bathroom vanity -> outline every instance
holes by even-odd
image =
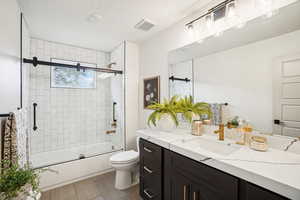
[[[260,155],[271,156],[266,152],[255,152],[247,147],[232,147],[238,149],[230,150],[225,148],[230,144],[226,142],[222,153],[222,148],[217,149],[217,146],[222,147],[223,144],[216,142],[219,145],[214,146],[213,141],[198,137],[185,133],[167,133],[150,130],[140,130],[137,135],[141,137],[139,145],[140,147],[140,195],[145,200],[203,200],[273,200],[300,199],[300,185],[295,185],[296,182],[300,180],[299,174],[293,174],[293,171],[299,170],[299,165],[295,166],[261,163],[256,155]],[[286,163],[300,159],[300,154],[289,155],[286,151],[287,157]],[[203,141],[208,141],[212,149],[205,149],[205,145]],[[238,154],[249,160],[245,161],[238,160]],[[248,152],[248,157],[242,156],[242,151]],[[196,146],[203,144],[201,149]],[[279,182],[284,179],[287,182]],[[219,149],[221,153],[217,156]],[[273,176],[279,179],[272,179]],[[274,150],[270,149],[270,153]],[[233,159],[235,153],[235,160]]]

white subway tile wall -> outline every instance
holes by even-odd
[[[31,119],[33,115],[33,103],[37,103],[37,131],[32,131],[32,119],[31,120],[31,146],[31,154],[68,149],[78,146],[87,145],[104,142],[110,142],[111,137],[105,134],[106,130],[110,129],[110,124],[112,120],[112,105],[113,101],[111,89],[111,80],[97,78],[97,84],[96,89],[85,89],[53,88],[50,87],[50,74],[51,68],[47,66],[40,66],[36,67],[30,66],[30,109]],[[50,42],[37,39],[31,39],[31,48],[30,53],[31,57],[36,56],[42,60],[48,61],[52,58],[68,60],[89,63],[95,63],[98,67],[102,67],[106,65],[110,62],[110,54],[108,53]]]

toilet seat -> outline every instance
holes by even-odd
[[[126,151],[118,153],[114,155],[110,158],[111,163],[114,164],[124,164],[133,162],[138,161],[139,157],[139,153],[133,150],[129,150],[131,151]]]

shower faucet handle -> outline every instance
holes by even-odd
[[[110,134],[116,133],[116,130],[107,130],[106,133],[107,134],[109,135]]]
[[[114,120],[111,124],[112,129],[113,128],[117,128],[117,122],[115,121]]]

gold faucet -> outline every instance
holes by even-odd
[[[219,124],[219,130],[214,131],[215,134],[219,134],[219,139],[220,141],[224,141],[224,126],[225,128],[224,124]]]

